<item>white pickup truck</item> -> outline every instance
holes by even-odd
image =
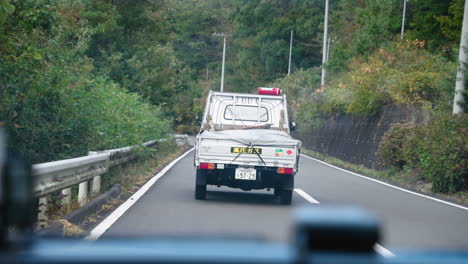
[[[290,204],[294,187],[294,177],[298,169],[301,142],[292,138],[289,131],[294,128],[293,123],[289,124],[286,95],[263,95],[261,92],[272,88],[259,88],[259,95],[249,94],[210,92],[208,96],[200,131],[196,138],[196,151],[194,164],[197,168],[195,190],[195,198],[201,200],[206,199],[207,185],[227,186],[241,189],[246,191],[254,189],[268,189],[273,188],[275,196],[279,196],[280,204]]]

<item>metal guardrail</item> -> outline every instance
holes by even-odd
[[[88,190],[88,181],[92,179],[91,193],[99,193],[101,186],[101,175],[107,172],[112,167],[123,164],[138,157],[134,150],[143,147],[152,147],[167,139],[160,140],[154,140],[146,142],[141,145],[136,145],[120,148],[101,151],[90,151],[87,156],[38,164],[33,165],[33,177],[35,178],[34,191],[35,195],[39,198],[39,206],[38,223],[39,227],[45,226],[48,220],[46,216],[47,206],[47,195],[57,191],[62,190],[62,204],[67,205],[71,203],[71,187],[79,183],[78,201],[82,206],[87,202]],[[187,135],[173,135],[177,145],[182,145],[189,144]]]
[[[155,146],[159,142],[165,141],[165,139],[160,139],[162,140],[154,140],[146,142],[141,145],[136,145],[120,148],[101,151],[92,151],[88,152],[88,155],[93,155],[108,154],[109,156],[109,165],[108,163],[109,168],[112,167],[125,163],[137,157],[136,153],[132,153],[132,150],[134,150],[142,146],[145,147],[151,147]]]
[[[35,178],[34,190],[35,196],[43,196],[56,191],[67,188],[71,186],[88,180],[98,175],[104,174],[108,171],[109,153],[102,153],[95,155],[63,160],[33,165],[33,174]]]

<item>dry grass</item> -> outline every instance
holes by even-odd
[[[154,157],[148,159],[140,162],[131,164],[126,167],[120,168],[121,174],[121,181],[122,193],[127,195],[132,193],[136,191],[165,166],[188,149],[186,147],[180,148],[171,147],[171,148],[165,150],[157,153]]]
[[[55,221],[61,223],[63,226],[63,235],[69,237],[73,237],[80,236],[85,233],[84,232],[80,227],[67,221],[67,220],[62,219]]]

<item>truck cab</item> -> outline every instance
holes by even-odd
[[[197,135],[195,147],[196,151],[194,164],[197,168],[195,190],[195,198],[201,200],[206,199],[206,185],[226,186],[247,191],[254,189],[274,189],[274,195],[279,197],[281,204],[290,204],[294,187],[294,177],[298,170],[298,164],[301,142],[292,138],[289,133],[291,129],[288,116],[286,95],[281,95],[279,88],[259,88],[259,94],[250,94],[210,92],[207,99],[205,110],[199,134]]]

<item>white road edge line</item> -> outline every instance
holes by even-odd
[[[318,204],[320,204],[320,202],[315,199],[301,189],[294,189],[294,191],[306,200],[311,203]]]
[[[132,206],[162,177],[169,170],[178,162],[195,149],[193,148],[190,149],[169,164],[147,182],[135,193],[122,204],[98,225],[93,229],[87,237],[85,237],[85,240],[96,240],[110,228],[112,224],[113,224]]]
[[[405,192],[418,196],[432,200],[438,202],[468,211],[468,207],[466,207],[446,201],[433,197],[415,192],[386,183],[369,177],[352,172],[338,167],[325,162],[318,159],[313,158],[303,154],[300,155],[308,158],[336,169],[346,172],[355,176],[357,176],[367,180],[382,184],[383,185]]]
[[[391,257],[395,256],[392,252],[382,246],[378,244],[375,244],[374,249],[375,251],[385,257]],[[319,201],[318,201],[302,190],[303,189],[295,189],[293,190],[306,200],[311,203],[316,204],[320,204]]]

